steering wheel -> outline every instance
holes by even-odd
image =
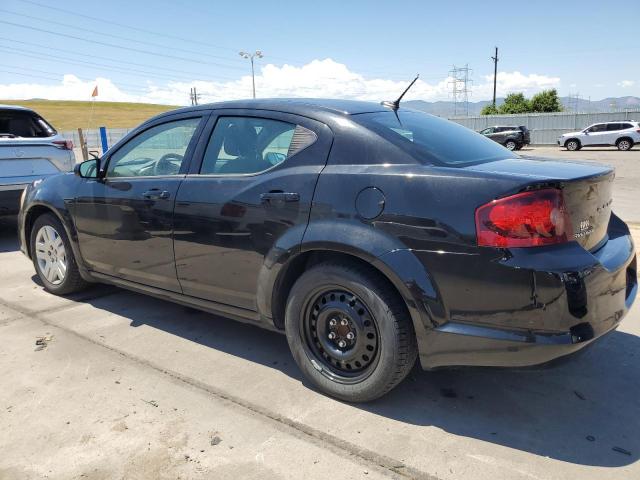
[[[154,167],[154,175],[170,175],[177,174],[180,169],[180,165],[183,159],[183,155],[175,153],[167,153],[160,158],[157,162]],[[179,162],[177,165],[173,162]]]

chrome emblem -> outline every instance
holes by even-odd
[[[16,148],[15,151],[15,156],[18,158],[20,158],[24,156],[25,151],[18,148]]]
[[[575,233],[574,236],[576,238],[581,238],[586,236],[592,233],[593,231],[593,226],[591,226],[589,218],[584,220],[580,221],[579,226],[579,232]]]

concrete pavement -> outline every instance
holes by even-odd
[[[97,286],[71,298],[48,295],[37,282],[32,265],[18,252],[14,230],[4,225],[0,234],[0,479],[45,478],[363,478],[490,479],[535,478],[628,479],[640,477],[640,365],[640,310],[636,307],[617,330],[565,364],[551,369],[466,369],[423,372],[417,369],[394,392],[371,404],[353,405],[337,402],[314,391],[301,377],[281,335],[112,287]],[[36,338],[45,337],[46,348],[36,351]],[[223,441],[212,446],[215,436]]]

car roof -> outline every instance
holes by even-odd
[[[0,104],[0,109],[9,110],[15,110],[33,112],[33,110],[29,108],[17,105],[10,105]]]
[[[172,114],[201,110],[222,109],[244,109],[269,110],[311,116],[315,114],[331,113],[345,116],[366,113],[385,111],[390,110],[379,103],[353,100],[306,98],[270,98],[266,99],[252,99],[228,101],[205,104],[193,107],[187,107],[165,113]]]

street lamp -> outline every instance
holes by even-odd
[[[252,80],[253,90],[253,98],[256,99],[255,86],[255,82],[254,61],[254,57],[261,58],[263,57],[262,51],[258,50],[253,53],[248,53],[243,51],[239,52],[240,56],[246,59],[250,59],[251,65]]]

